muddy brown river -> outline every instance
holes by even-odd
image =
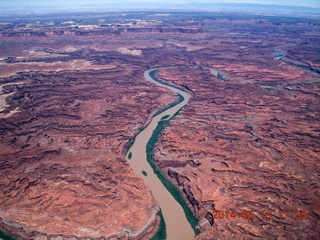
[[[154,131],[162,117],[170,115],[166,120],[168,120],[183,107],[187,104],[191,96],[190,94],[173,86],[163,84],[157,81],[150,76],[150,72],[161,68],[155,68],[145,71],[144,76],[146,80],[159,86],[167,88],[180,95],[185,99],[180,103],[170,108],[158,115],[154,117],[145,129],[139,133],[135,139],[135,141],[131,148],[130,148],[126,157],[128,161],[135,173],[143,179],[145,183],[149,186],[154,197],[159,202],[166,225],[167,239],[170,240],[189,240],[194,238],[195,234],[191,226],[186,217],[183,209],[180,205],[165,187],[157,176],[153,171],[147,160],[146,146]],[[143,175],[141,171],[146,171],[147,176]],[[130,152],[132,155],[131,159],[128,159]]]

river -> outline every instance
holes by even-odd
[[[178,104],[153,117],[151,121],[145,129],[138,134],[132,147],[130,148],[126,157],[130,165],[136,174],[143,179],[146,184],[150,187],[152,194],[159,203],[161,208],[166,225],[167,239],[170,240],[188,240],[194,238],[195,234],[191,226],[186,217],[183,209],[180,205],[165,187],[157,176],[147,161],[146,147],[148,142],[157,126],[159,121],[165,116],[170,115],[166,120],[170,119],[176,113],[187,104],[191,96],[190,94],[173,86],[164,84],[153,79],[149,74],[153,71],[161,69],[159,68],[145,70],[144,76],[146,80],[160,86],[167,88],[180,95],[185,99]],[[147,174],[147,177],[142,173],[144,170]],[[131,158],[128,158],[129,154]]]

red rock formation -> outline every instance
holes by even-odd
[[[269,239],[280,236],[285,239],[302,238],[315,239],[319,233],[317,229],[319,201],[317,195],[318,178],[316,173],[319,169],[317,162],[319,158],[316,129],[319,125],[316,117],[318,113],[319,91],[316,78],[308,74],[282,64],[282,68],[291,68],[291,75],[304,78],[292,80],[284,77],[280,80],[274,80],[271,89],[267,90],[263,81],[255,81],[251,84],[230,78],[224,83],[214,76],[210,76],[208,70],[183,68],[179,69],[164,69],[159,71],[159,76],[166,81],[187,85],[194,93],[189,105],[170,123],[161,136],[155,155],[160,167],[167,171],[169,176],[185,194],[192,208],[200,218],[202,228],[205,229],[198,239],[230,239],[241,236],[247,239],[258,237]],[[208,216],[214,209],[228,212],[236,211],[239,217],[243,210],[251,210],[256,217],[250,220],[240,218],[218,219],[214,220],[214,227],[209,226]],[[201,163],[196,168],[185,164],[188,159]],[[266,210],[271,210],[272,215],[271,219],[266,219]],[[301,219],[301,210],[306,210],[307,215],[306,219]],[[259,79],[259,72],[251,78]],[[242,68],[238,73],[246,72],[246,68]],[[172,164],[166,164],[168,158]],[[283,215],[287,211],[288,217]],[[171,159],[176,159],[176,163]]]
[[[29,240],[38,237],[89,238],[128,238],[147,239],[156,231],[159,220],[154,216],[159,207],[142,181],[134,175],[124,158],[125,149],[134,136],[156,110],[175,100],[173,94],[144,81],[143,72],[146,67],[179,65],[185,68],[160,70],[160,77],[184,88],[193,94],[189,104],[170,123],[163,133],[155,151],[155,160],[177,186],[200,221],[201,234],[197,239],[276,239],[319,239],[319,175],[319,135],[319,60],[316,54],[319,48],[319,23],[317,19],[290,18],[202,13],[198,15],[171,14],[169,19],[162,17],[146,20],[145,15],[136,13],[143,23],[105,24],[92,27],[63,25],[61,22],[70,20],[69,15],[56,17],[54,27],[27,27],[26,20],[9,20],[0,26],[0,83],[2,88],[0,118],[0,187],[0,228]],[[240,219],[213,219],[215,210],[236,211]],[[256,217],[252,219],[241,219],[242,210],[252,210]],[[295,219],[298,210],[307,210],[307,219]],[[261,214],[262,210],[270,210],[273,216],[269,219]],[[211,67],[224,77],[210,74]],[[279,211],[288,212],[288,218],[280,215]]]
[[[65,239],[71,239],[75,237],[79,239],[118,238],[142,239],[148,238],[156,232],[159,222],[156,214],[159,209],[158,204],[151,195],[148,187],[133,172],[123,156],[128,143],[138,131],[148,121],[148,117],[162,105],[172,99],[169,94],[165,95],[166,91],[152,89],[152,84],[146,84],[143,78],[143,71],[127,64],[124,68],[119,64],[115,68],[95,70],[69,71],[66,63],[66,70],[55,72],[41,70],[15,75],[1,80],[6,84],[3,88],[7,95],[6,100],[7,105],[1,114],[1,141],[0,160],[1,178],[0,209],[1,229],[26,239],[61,237]]]

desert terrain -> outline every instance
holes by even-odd
[[[133,139],[148,123],[155,112],[177,100],[177,94],[145,81],[143,74],[148,67],[177,66],[179,68],[158,70],[157,76],[167,83],[177,86],[192,94],[188,104],[169,123],[161,133],[153,155],[156,164],[177,188],[198,220],[200,232],[196,239],[320,239],[319,151],[320,61],[320,21],[316,18],[285,17],[201,12],[129,12],[125,14],[113,12],[95,14],[79,13],[54,15],[16,16],[0,16],[0,187],[0,230],[14,237],[22,239],[149,239],[157,232],[160,220],[157,214],[161,208],[141,178],[135,175],[125,158],[126,151]],[[236,212],[236,218],[217,217],[214,210]],[[250,218],[241,217],[242,210],[253,211]]]

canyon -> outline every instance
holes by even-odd
[[[320,21],[315,17],[282,17],[231,13],[187,12],[120,12],[91,14],[87,13],[75,13],[71,18],[68,14],[0,17],[0,177],[0,230],[18,239],[150,239],[157,233],[160,223],[159,213],[160,207],[141,176],[136,175],[125,158],[128,149],[139,132],[146,127],[156,113],[179,99],[175,93],[144,80],[145,69],[163,66],[178,66],[159,70],[156,75],[162,81],[178,87],[191,94],[189,102],[168,124],[161,133],[153,153],[154,162],[181,193],[185,201],[199,222],[200,233],[195,239],[320,239],[319,224],[319,141],[320,71],[319,44]],[[236,212],[239,216],[243,210],[252,211],[253,219],[214,217],[214,210]],[[267,219],[262,212],[270,210],[273,216]],[[300,214],[306,210],[307,216]]]

